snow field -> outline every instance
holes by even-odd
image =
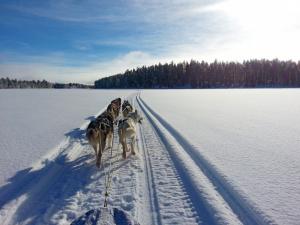
[[[237,215],[246,215],[238,211],[234,205],[238,206],[240,202],[244,212],[252,218],[259,217],[260,224],[298,224],[300,217],[298,206],[300,202],[299,188],[300,172],[299,136],[300,130],[299,124],[300,105],[298,100],[300,96],[300,89],[249,89],[247,90],[173,90],[143,91],[141,97],[166,126],[171,126],[171,131],[184,145],[188,144],[186,150],[192,150],[193,157],[206,168],[213,172],[213,181],[216,187],[222,187],[219,193],[224,193],[224,187],[229,196],[225,193],[225,198]]]
[[[28,169],[32,163],[39,160],[52,149],[56,149],[56,147],[61,141],[65,137],[71,136],[77,132],[79,125],[88,121],[101,109],[105,107],[111,99],[122,96],[127,96],[136,91],[132,90],[72,90],[18,89],[7,90],[3,89],[0,92],[0,116],[1,120],[0,125],[0,187],[11,180],[17,172],[23,170]]]
[[[116,96],[101,94],[105,100],[94,112],[102,108],[96,115],[102,112],[111,99],[121,96],[128,99],[144,118],[137,130],[137,155],[133,156],[129,152],[127,160],[123,160],[121,147],[118,143],[118,136],[115,130],[112,163],[113,175],[109,205],[120,208],[143,225],[202,224],[297,224],[298,218],[299,192],[297,188],[299,172],[299,154],[296,150],[299,127],[296,123],[299,119],[300,106],[296,100],[300,95],[298,90],[205,90],[189,91],[185,90],[167,91],[143,91],[137,95],[135,91],[121,92],[115,91]],[[60,144],[45,152],[39,151],[39,157],[30,152],[35,162],[30,167],[18,170],[14,167],[17,172],[8,182],[0,186],[0,224],[68,224],[91,209],[98,209],[104,204],[104,195],[105,175],[109,167],[110,150],[104,151],[102,169],[96,169],[94,151],[85,139],[85,128],[94,116],[89,116],[80,127],[74,129],[78,123],[70,127]],[[86,118],[86,114],[81,114],[81,119]],[[65,120],[71,119],[64,115]]]

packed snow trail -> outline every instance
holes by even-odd
[[[196,211],[196,215],[198,214],[200,220],[205,224],[241,224],[241,223],[235,214],[231,210],[226,203],[214,189],[214,187],[203,173],[192,161],[189,156],[185,154],[180,145],[167,134],[163,127],[155,122],[153,117],[150,113],[145,107],[143,103],[137,98],[140,106],[150,123],[153,127],[158,135],[156,139],[160,139],[163,144],[165,151],[163,152],[168,152],[171,159],[170,161],[174,166],[178,174],[177,180],[181,180],[181,182],[185,189]]]
[[[140,149],[143,149],[144,159],[146,166],[147,166],[146,171],[148,182],[149,193],[151,193],[151,201],[153,215],[155,223],[160,225],[165,224],[200,224],[199,218],[195,212],[194,208],[191,202],[190,196],[188,196],[173,164],[163,144],[153,129],[147,118],[145,116],[139,130]]]

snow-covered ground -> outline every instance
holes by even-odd
[[[0,186],[4,184],[5,180],[13,176],[15,172],[28,168],[31,164],[47,153],[51,149],[57,146],[64,136],[70,136],[75,135],[79,127],[84,121],[88,121],[100,110],[107,105],[109,101],[117,96],[126,96],[134,91],[119,91],[111,90],[107,91],[93,90],[46,90],[42,89],[38,90],[16,90],[0,90],[0,156]]]
[[[217,187],[221,185],[225,190],[220,191],[230,195],[229,202],[234,198],[243,204],[246,211],[254,210],[255,214],[262,214],[262,217],[279,224],[299,224],[300,218],[300,152],[300,89],[266,89],[250,90],[177,90],[143,91],[141,97],[158,116],[173,135],[186,146],[186,149],[198,164],[208,170]],[[180,133],[179,137],[176,132]]]
[[[0,108],[1,118],[6,118],[1,125],[0,138],[1,154],[7,154],[0,168],[2,176],[9,178],[7,183],[0,184],[0,224],[68,224],[89,210],[103,206],[105,175],[109,167],[110,151],[104,152],[102,169],[96,169],[93,151],[85,139],[85,130],[89,120],[99,113],[112,99],[118,96],[128,99],[144,118],[137,130],[137,140],[138,154],[134,156],[129,154],[126,160],[122,159],[120,145],[115,131],[112,164],[113,177],[109,205],[121,209],[143,225],[207,224],[298,224],[300,217],[298,207],[300,203],[300,155],[297,151],[300,141],[300,104],[297,100],[300,96],[300,90],[296,89],[283,90],[180,90],[130,91],[42,90],[10,90],[1,92],[0,98],[1,106],[8,102],[5,108]],[[41,132],[47,128],[49,138],[41,139]],[[22,141],[9,138],[16,133],[22,136]],[[18,155],[18,149],[23,145],[24,154]]]

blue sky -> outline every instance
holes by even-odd
[[[278,1],[274,0],[185,0],[146,1],[142,0],[116,0],[112,1],[92,0],[1,0],[0,6],[0,76],[24,79],[46,79],[50,81],[92,83],[95,79],[121,72],[138,66],[149,65],[160,62],[180,61],[194,59],[211,61],[215,59],[240,61],[244,59],[259,58],[273,58],[299,60],[300,48],[298,42],[300,35],[299,3],[295,0]]]

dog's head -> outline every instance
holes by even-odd
[[[114,99],[114,100],[110,102],[116,104],[119,108],[121,105],[121,98],[116,98],[118,99]]]
[[[118,111],[114,105],[114,103],[113,105],[112,103],[108,105],[107,110],[106,110],[108,114],[110,114],[113,118],[114,119],[117,117],[118,113]]]
[[[137,110],[133,111],[135,112],[130,112],[128,115],[128,117],[133,119],[135,122],[136,123],[140,123],[141,124],[143,119],[139,114]]]
[[[126,100],[125,100],[122,105],[122,112],[124,112],[128,113],[133,111],[133,108],[130,103]]]

